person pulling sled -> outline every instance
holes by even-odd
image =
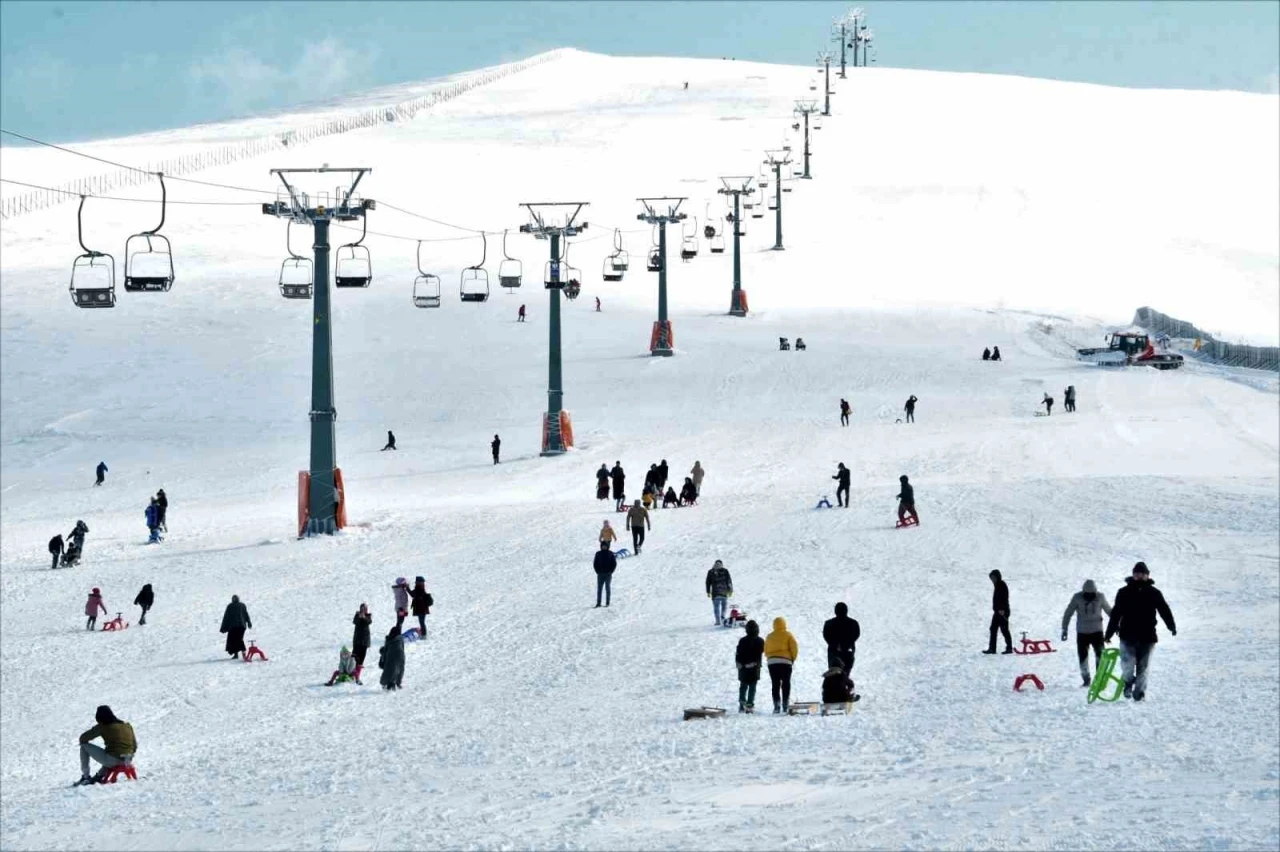
[[[899,501],[898,512],[898,526],[919,525],[919,519],[914,504],[914,489],[910,484],[906,475],[900,475],[900,493],[896,496]]]

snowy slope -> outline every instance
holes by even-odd
[[[1275,338],[1277,247],[1275,97],[1130,91],[1025,80],[875,69],[844,81],[815,143],[814,178],[784,197],[786,252],[771,254],[771,220],[750,221],[743,272],[754,314],[727,318],[730,258],[706,255],[670,274],[677,358],[653,360],[645,352],[656,297],[641,262],[648,232],[627,234],[633,270],[616,286],[597,279],[613,226],[638,232],[636,195],[685,193],[700,220],[719,175],[752,170],[763,149],[781,144],[793,97],[806,95],[810,70],[743,63],[573,55],[472,92],[407,124],[325,140],[282,160],[242,163],[200,178],[269,190],[268,167],[371,164],[366,195],[467,227],[516,228],[519,200],[589,199],[591,228],[570,254],[588,275],[583,298],[565,307],[565,390],[580,446],[559,460],[537,458],[538,415],[545,405],[546,298],[535,279],[546,245],[511,236],[531,280],[518,295],[418,312],[408,305],[415,242],[373,237],[374,286],[334,296],[338,443],[354,527],[334,539],[293,542],[295,472],[306,464],[310,310],[275,293],[285,229],[250,206],[170,208],[179,281],[167,296],[123,294],[115,311],[75,311],[64,282],[76,246],[66,207],[4,223],[0,289],[0,846],[7,848],[959,848],[1275,848],[1280,842],[1279,414],[1276,378],[1190,365],[1177,373],[1095,370],[1069,353],[1148,301],[1202,324]],[[1087,576],[1111,597],[1135,559],[1147,560],[1179,619],[1176,639],[1162,629],[1146,705],[1086,706],[1070,650],[1040,658],[983,658],[992,567],[1011,583],[1014,632],[1057,641],[1062,607]],[[864,697],[853,718],[678,720],[683,706],[734,702],[733,635],[713,627],[702,576],[717,557],[733,571],[737,602],[764,625],[784,615],[800,643],[795,698],[816,698],[822,668],[821,623],[842,598],[863,625],[855,678]],[[620,458],[635,482],[661,457],[681,476],[697,458],[709,471],[700,507],[658,513],[643,556],[621,562],[609,610],[592,610],[590,556],[605,507],[593,501],[593,469]],[[371,605],[378,637],[390,626],[393,577],[424,574],[437,600],[430,641],[410,647],[403,694],[350,688],[322,689],[360,601]],[[136,725],[140,782],[74,792],[75,738],[102,702]],[[86,636],[79,613],[88,588],[100,585],[114,614],[148,581],[158,594],[148,626]],[[246,600],[269,664],[227,663],[215,627],[232,592]],[[150,206],[98,203],[86,241],[112,247],[155,217]],[[50,574],[43,543],[81,517],[92,527],[82,568]],[[466,234],[379,208],[369,226],[386,234],[441,240]],[[423,247],[449,288],[481,248],[472,238]],[[147,495],[163,485],[171,499],[169,541],[148,549],[141,516]],[[854,469],[853,509],[813,513],[838,460]],[[898,474],[915,482],[923,527],[891,529]],[[1032,417],[1041,394],[1079,389],[1076,416]],[[1204,136],[1165,133],[1189,108],[1216,119]],[[1161,182],[1165,159],[1205,164],[1174,190]],[[170,197],[242,201],[235,193],[183,184]],[[1030,670],[1047,681],[1044,694],[1013,694],[1012,678]],[[894,423],[908,393],[921,397],[917,425]],[[805,336],[809,352],[776,352],[777,336]],[[502,434],[505,463],[489,465],[487,439]],[[852,427],[837,427],[838,397],[854,404]],[[105,488],[88,487],[100,458],[112,468]],[[1001,345],[1004,364],[975,360],[988,344]],[[402,449],[378,454],[387,427]]]

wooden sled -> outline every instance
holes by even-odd
[[[821,716],[840,715],[848,715],[852,714],[855,702],[851,701],[850,702],[828,703],[823,703],[821,710]]]
[[[787,709],[787,714],[792,716],[803,715],[815,715],[819,713],[822,706],[820,702],[793,702]]]
[[[725,716],[726,712],[724,708],[703,706],[696,708],[686,708],[683,713],[683,720],[687,721],[694,719],[717,718]]]

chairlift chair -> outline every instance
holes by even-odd
[[[563,243],[563,269],[564,279],[563,294],[571,301],[576,300],[581,293],[582,275],[581,270],[568,264],[569,243],[567,239]]]
[[[82,213],[86,197],[82,195],[77,215],[78,240],[84,252],[74,260],[69,288],[74,304],[81,308],[109,308],[115,306],[115,269],[114,258],[109,254],[88,249],[83,243]]]
[[[629,268],[629,254],[623,247],[622,238],[620,229],[615,228],[614,239],[614,251],[612,257],[612,263],[614,270],[620,273],[625,273]]]
[[[522,264],[520,260],[511,258],[506,249],[506,241],[507,233],[504,229],[503,240],[503,248],[504,260],[500,262],[498,273],[499,284],[510,293],[521,286],[522,278]]]
[[[607,282],[618,282],[623,280],[624,274],[614,263],[615,259],[614,254],[604,258],[602,272],[602,279]]]
[[[698,252],[698,242],[696,237],[687,237],[682,240],[680,255],[682,260],[687,261],[696,257]]]
[[[421,267],[421,250],[422,242],[419,241],[417,249],[417,266],[419,273],[414,279],[412,298],[414,306],[418,308],[440,308],[442,303],[441,292],[441,279],[437,275],[425,272]]]
[[[336,255],[335,268],[335,286],[341,288],[366,288],[370,286],[372,279],[370,251],[363,244],[367,231],[367,216],[361,216],[362,226],[362,234],[359,240],[339,247]]]
[[[652,247],[649,252],[647,262],[647,270],[650,272],[660,272],[662,268],[662,260],[660,251],[658,247]]]
[[[282,297],[290,299],[312,299],[314,273],[311,259],[293,252],[289,238],[293,222],[291,218],[287,223],[286,242],[289,255],[282,263],[279,281],[279,287]]]
[[[159,233],[164,224],[167,207],[167,195],[162,173],[156,173],[161,189],[161,219],[156,228],[133,235],[126,239],[125,251],[124,289],[129,292],[164,292],[169,290],[174,280],[174,273],[170,243],[167,238]]]
[[[723,235],[717,233],[709,240],[709,249],[712,254],[722,254],[725,250],[725,243]]]
[[[463,302],[486,302],[489,296],[489,281],[487,272],[483,267],[487,254],[487,237],[482,231],[483,250],[481,262],[477,265],[465,268],[462,272],[460,278],[460,297]]]

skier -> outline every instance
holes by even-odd
[[[727,612],[727,599],[733,595],[732,579],[730,574],[718,558],[706,575],[705,582],[707,596],[713,600],[713,615],[716,626],[724,625]]]
[[[352,650],[356,665],[354,675],[356,682],[360,683],[360,676],[370,644],[370,630],[372,618],[366,604],[362,603],[353,619],[354,629],[353,633]]]
[[[378,666],[381,670],[380,683],[385,690],[401,689],[405,665],[405,657],[404,644],[399,625],[391,627],[380,650]]]
[[[702,483],[704,478],[705,472],[699,461],[695,461],[695,464],[691,470],[690,475],[696,494],[700,496]]]
[[[1000,351],[998,346],[994,346],[993,348],[991,360],[994,361],[1002,361]]]
[[[648,512],[641,505],[641,500],[636,500],[631,508],[626,514],[626,520],[632,535],[634,553],[638,556],[641,552],[641,547],[645,538],[646,526],[651,530],[651,524]]]
[[[657,467],[657,474],[656,483],[660,492],[666,488],[669,475],[669,466],[666,459],[662,459]]]
[[[396,440],[392,431],[388,429],[387,437],[387,441],[381,451],[396,450]]]
[[[596,474],[597,482],[596,496],[598,500],[603,500],[608,499],[609,495],[610,474],[606,465],[603,462]]]
[[[847,400],[842,398],[840,401],[840,419],[843,426],[847,427],[849,424],[849,419],[851,411],[851,408]]]
[[[157,543],[161,541],[159,529],[159,511],[156,499],[153,497],[144,514],[149,532],[149,536],[148,543]]]
[[[96,468],[96,477],[95,486],[99,486],[103,484],[105,479],[105,473],[109,471],[104,462],[100,462]]]
[[[598,295],[595,299],[595,308],[596,312],[601,312],[601,301]]]
[[[357,665],[349,649],[344,645],[340,651],[340,656],[338,668],[334,670],[330,679],[325,685],[332,686],[342,678],[344,681],[349,680],[356,680],[355,672]]]
[[[102,705],[97,708],[95,715],[96,724],[79,736],[80,747],[81,777],[76,786],[88,785],[105,781],[108,769],[122,765],[131,765],[137,749],[136,739],[132,726],[116,717],[108,705]],[[89,775],[89,762],[92,757],[101,767],[94,777]],[[91,741],[100,737],[103,741],[103,747],[95,745]]]
[[[843,463],[839,463],[837,473],[831,477],[834,480],[838,480],[837,495],[838,506],[848,508],[851,473]]]
[[[1053,397],[1046,392],[1044,395],[1042,402],[1046,409],[1046,416],[1051,416],[1051,411],[1054,401]]]
[[[989,348],[984,348],[982,355],[982,360],[987,361],[991,360],[991,352]]]
[[[905,421],[908,423],[914,423],[914,416],[915,406],[918,401],[917,397],[913,395],[910,395],[904,406],[905,416]]]
[[[616,531],[611,526],[610,521],[606,519],[604,521],[598,537],[600,545],[606,549],[610,549],[612,545],[617,539]]]
[[[62,536],[59,534],[52,537],[48,544],[48,550],[52,557],[52,562],[51,569],[57,569],[64,550],[64,541]]]
[[[1076,410],[1075,389],[1073,385],[1069,385],[1064,391],[1064,408],[1067,413],[1074,413]]]
[[[518,310],[518,316],[517,321],[522,323],[526,321],[526,309],[524,304],[521,304]]]
[[[1013,654],[1012,643],[1009,626],[1009,619],[1011,612],[1009,602],[1009,589],[1002,579],[1000,570],[994,569],[988,574],[994,586],[992,604],[993,614],[989,629],[989,645],[984,654],[996,654],[997,630],[1003,635],[1005,646],[1004,654]]]
[[[493,462],[496,466],[499,463],[499,459],[501,442],[499,437],[496,433],[491,443],[491,447]]]
[[[143,586],[135,598],[134,605],[141,607],[142,613],[138,625],[146,625],[146,616],[149,610],[153,606],[154,600],[153,586],[149,583]]]
[[[1093,648],[1096,668],[1104,645],[1103,630],[1103,612],[1110,616],[1112,609],[1104,595],[1098,594],[1094,580],[1085,580],[1081,591],[1074,594],[1064,612],[1062,622],[1062,642],[1067,641],[1068,628],[1072,615],[1076,615],[1077,637],[1077,651],[1083,686],[1089,686],[1092,680],[1088,665],[1089,648]]]
[[[397,577],[395,582],[392,587],[394,593],[396,618],[396,627],[401,628],[404,619],[408,616],[410,590],[405,577]]]
[[[677,507],[682,505],[679,497],[675,491],[673,485],[668,487],[663,497],[662,508]],[[690,480],[686,477],[686,487],[692,491],[692,485]],[[696,501],[696,493],[693,496]]]
[[[900,475],[900,493],[896,496],[899,501],[898,512],[898,519],[900,523],[909,515],[918,526],[919,520],[914,504],[914,489],[909,483],[907,475]]]
[[[846,674],[850,674],[854,664],[856,652],[856,644],[860,636],[860,626],[857,620],[848,617],[848,606],[843,602],[838,602],[834,608],[835,616],[824,623],[823,637],[828,649],[828,665],[841,667]]]
[[[242,603],[237,595],[233,595],[231,601],[225,609],[219,632],[227,634],[225,650],[234,660],[240,654],[246,651],[244,636],[246,630],[252,628],[251,620],[246,606]]]
[[[600,550],[595,554],[593,566],[597,579],[597,608],[601,607],[601,593],[604,592],[604,606],[608,608],[611,598],[611,582],[612,576],[617,566],[617,561],[616,557],[609,548],[608,542],[601,540],[600,545]]]
[[[167,496],[163,488],[158,490],[156,497],[156,502],[158,509],[158,525],[161,530],[167,533],[167,521],[166,523],[168,501]]]
[[[766,637],[763,649],[771,680],[772,696],[775,714],[780,714],[789,706],[790,682],[793,665],[798,656],[798,645],[793,635],[788,631],[785,619],[777,616],[773,622],[773,631]]]
[[[688,90],[688,85],[689,87],[688,81],[685,81],[683,86],[683,90],[686,91]]]
[[[424,639],[426,635],[425,624],[425,616],[430,614],[430,608],[434,603],[433,596],[426,590],[424,577],[416,575],[414,586],[410,592],[412,614],[417,618],[419,626],[419,637]]]
[[[610,474],[612,485],[612,495],[616,503],[615,507],[617,511],[622,511],[622,501],[624,498],[625,472],[621,466],[620,461],[615,461],[615,466],[611,469]]]
[[[87,631],[93,631],[96,626],[96,620],[99,610],[103,615],[107,614],[107,609],[104,604],[100,589],[95,587],[88,596],[84,609],[84,612],[87,617],[86,628]]]
[[[746,635],[740,639],[736,649],[735,658],[739,681],[739,713],[753,713],[756,689],[760,677],[761,661],[764,649],[764,641],[759,635],[759,626],[753,619],[746,623]]]
[[[1145,563],[1139,560],[1134,566],[1131,577],[1125,579],[1126,585],[1116,592],[1115,601],[1105,633],[1105,641],[1109,642],[1118,631],[1120,639],[1122,674],[1124,681],[1124,696],[1140,702],[1145,696],[1148,664],[1158,638],[1156,630],[1156,617],[1158,613],[1172,636],[1178,635],[1174,617],[1161,591],[1155,587]]]
[[[681,506],[691,506],[696,504],[698,497],[698,490],[695,485],[692,478],[686,477],[685,481],[682,487],[679,504]]]

